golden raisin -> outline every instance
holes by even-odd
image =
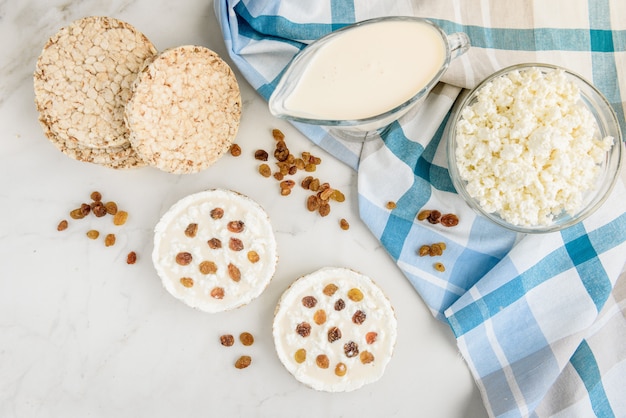
[[[234,143],[230,146],[230,154],[235,157],[236,157],[240,156],[242,152],[241,148],[238,144]]]
[[[429,255],[432,256],[440,256],[443,254],[443,250],[439,244],[437,243],[435,243],[430,246],[430,251]]]
[[[95,230],[88,230],[86,234],[88,238],[92,239],[93,240],[97,239],[99,236],[99,231]]]
[[[397,206],[397,204],[393,201],[388,201],[386,204],[386,208],[390,210],[392,210],[396,208]]]
[[[247,253],[247,257],[248,259],[251,263],[255,263],[259,261],[260,259],[260,257],[257,252],[252,250]]]
[[[85,217],[84,213],[83,212],[80,208],[79,208],[72,210],[70,213],[70,217],[73,219],[81,219]]]
[[[340,228],[343,230],[347,230],[351,227],[350,226],[348,222],[345,218],[341,218],[339,224],[340,222]]]
[[[362,364],[366,364],[370,363],[374,361],[374,355],[371,353],[367,351],[364,351],[360,353],[360,357],[359,355]]]
[[[446,249],[446,244],[442,242],[436,244],[442,249],[442,251]]]
[[[418,253],[420,257],[423,257],[430,254],[431,250],[429,245],[423,245],[419,248]]]
[[[58,232],[59,231],[62,231],[68,228],[68,222],[67,220],[63,220],[61,221],[60,221],[57,227]]]
[[[184,287],[189,288],[193,287],[194,283],[193,279],[188,277],[182,277],[181,279],[180,277],[180,282]]]
[[[368,344],[373,344],[377,339],[378,334],[377,333],[372,331],[373,332],[370,332],[366,333],[365,337],[367,345]]]
[[[291,194],[291,189],[287,188],[280,188],[280,195],[283,196],[287,196]]]
[[[273,175],[273,176],[276,180],[281,181],[283,180],[284,176],[281,172],[275,172]]]
[[[228,347],[233,346],[235,341],[234,338],[234,336],[230,334],[225,334],[220,336],[220,341],[221,345]]]
[[[430,216],[431,212],[430,210],[423,210],[418,213],[417,218],[420,221],[422,221],[426,219]]]
[[[127,254],[127,261],[126,259],[127,264],[135,264],[137,260],[137,256],[135,252],[133,251],[132,251]]]
[[[105,246],[108,247],[112,246],[115,244],[116,240],[116,236],[113,234],[107,234],[105,238]]]
[[[316,357],[316,362],[317,366],[323,369],[327,369],[329,366],[329,360],[327,356],[323,354],[321,354]]]
[[[251,357],[246,355],[242,355],[235,363],[235,367],[238,369],[243,369],[248,367],[251,363]]]
[[[227,268],[229,277],[234,281],[239,282],[241,278],[241,273],[239,269],[233,264],[229,263]]]
[[[317,168],[316,164],[308,163],[306,164],[305,165],[304,170],[307,172],[315,172]]]
[[[213,274],[217,272],[217,266],[214,262],[210,261],[202,261],[199,265],[199,271],[203,274]]]
[[[272,134],[275,140],[279,141],[280,140],[284,140],[285,137],[281,130],[277,129],[273,129],[272,132]]]
[[[326,285],[323,290],[323,293],[328,296],[332,296],[338,289],[338,288],[335,284],[331,283],[327,285]]]
[[[314,321],[317,325],[322,325],[326,320],[326,312],[322,309],[320,309],[316,311],[313,317]]]
[[[327,203],[329,202],[323,201],[322,201],[319,207],[318,211],[320,215],[320,216],[324,217],[328,215],[329,214],[331,209],[330,204]]]
[[[193,258],[191,253],[187,252],[181,252],[176,255],[175,259],[176,263],[183,266],[188,265],[190,264]]]
[[[312,195],[307,198],[307,209],[312,212],[318,210],[320,206],[320,200],[316,195]]]
[[[258,170],[261,175],[265,177],[270,177],[271,173],[271,169],[268,164],[262,163],[264,164],[260,164]]]
[[[334,189],[332,195],[331,193],[330,199],[339,202],[344,202],[345,200],[345,195],[340,191],[336,189]]]
[[[210,292],[210,296],[216,299],[223,299],[224,295],[224,289],[220,287],[214,287]]]
[[[251,346],[254,342],[254,338],[252,334],[248,332],[242,332],[239,337],[239,338],[241,342],[244,346]]]
[[[435,270],[440,271],[438,272],[443,272],[445,271],[445,267],[443,263],[437,262],[439,263],[435,263],[434,266]]]
[[[306,360],[306,350],[303,348],[299,348],[294,354],[294,359],[297,363],[301,364],[302,363]]]
[[[313,178],[309,185],[309,190],[316,192],[320,189],[320,183],[319,179],[315,178]]]
[[[108,215],[116,215],[118,211],[118,207],[116,203],[112,201],[111,201],[104,204],[104,207]]]
[[[357,288],[353,288],[349,290],[347,295],[349,299],[355,302],[358,302],[362,300],[364,296],[362,292]]]
[[[128,217],[128,213],[127,212],[122,210],[123,211],[119,211],[114,215],[113,222],[117,226],[125,224]]]
[[[342,377],[343,375],[344,377],[347,372],[347,367],[343,362],[342,364],[341,362],[337,364],[335,368],[335,373],[336,375]]]
[[[184,234],[188,237],[192,238],[196,236],[198,228],[198,224],[196,223],[190,223],[186,228],[184,232]]]

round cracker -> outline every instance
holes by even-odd
[[[280,360],[288,371],[299,381],[317,390],[332,392],[345,392],[354,390],[380,379],[392,357],[397,337],[397,322],[392,305],[382,290],[368,277],[349,268],[323,268],[296,280],[282,294],[276,307],[273,324],[273,334],[276,351]]]
[[[35,103],[39,112],[39,119],[45,130],[57,139],[57,143],[77,144],[83,147],[106,149],[112,147],[125,146],[128,142],[129,133],[124,121],[124,112],[126,103],[130,97],[132,83],[143,66],[146,59],[156,54],[156,49],[146,36],[127,23],[110,17],[92,16],[77,20],[63,28],[47,41],[38,59],[34,76]]]
[[[276,239],[268,215],[260,205],[250,198],[234,191],[223,189],[212,189],[186,196],[174,204],[162,217],[154,229],[154,243],[152,261],[165,289],[173,296],[191,307],[210,313],[222,312],[243,306],[262,294],[274,275],[278,259]],[[189,262],[182,264],[176,260],[179,253],[189,253]],[[212,263],[212,268],[203,272],[203,263]],[[221,209],[222,215],[218,217],[214,209]]]
[[[135,81],[132,96],[126,107],[126,121],[131,133],[130,141],[140,156],[150,165],[174,174],[195,173],[207,168],[228,150],[238,131],[241,113],[241,97],[238,83],[230,67],[212,50],[199,46],[186,45],[164,51],[148,62]]]

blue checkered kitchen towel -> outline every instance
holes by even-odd
[[[474,45],[468,53],[456,59],[417,115],[403,119],[382,137],[364,143],[344,142],[329,135],[322,127],[295,124],[309,139],[358,171],[359,213],[437,318],[450,324],[491,416],[626,416],[626,276],[618,281],[626,259],[626,192],[621,179],[601,210],[580,224],[557,233],[524,236],[503,230],[471,211],[453,189],[447,170],[443,132],[449,111],[463,88],[470,88],[497,69],[520,62],[543,62],[564,66],[593,81],[613,105],[625,132],[624,113],[626,74],[626,3],[609,0],[569,0],[566,6],[559,2],[476,0],[435,1],[299,0],[214,0],[229,55],[250,84],[267,100],[284,68],[304,45],[337,28],[364,19],[387,15],[414,15],[431,19],[448,33],[466,32]],[[459,214],[461,223],[453,229],[414,220],[423,207]],[[428,257],[419,257],[416,252],[421,244],[445,241],[444,273],[435,272]],[[393,212],[385,207],[388,200],[398,202]]]

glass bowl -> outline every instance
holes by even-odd
[[[590,215],[600,207],[609,195],[618,177],[622,162],[623,148],[620,126],[614,111],[605,97],[590,83],[578,75],[561,67],[547,64],[529,63],[511,66],[494,73],[473,89],[456,104],[447,127],[447,157],[450,176],[455,188],[472,209],[500,226],[520,233],[544,233],[558,231],[576,224]],[[577,142],[560,141],[568,135],[555,136],[554,132],[563,133],[564,123],[573,123],[569,113],[561,114],[564,105],[543,104],[552,93],[553,84],[535,90],[535,109],[543,107],[545,119],[538,119],[544,124],[527,125],[525,121],[533,120],[538,111],[512,102],[514,96],[519,104],[520,90],[511,90],[495,99],[498,88],[493,82],[517,80],[520,74],[530,74],[534,71],[544,78],[556,77],[571,87],[573,83],[579,90],[580,99],[574,107],[574,112],[583,112],[597,129],[597,138],[613,137],[613,146],[596,152],[595,162],[582,157],[578,145],[585,142],[577,137]],[[578,204],[565,208],[556,202],[570,192],[578,195]],[[597,170],[595,178],[578,181],[578,176],[585,174]],[[521,169],[532,155],[532,161],[542,162],[526,170]],[[573,184],[589,184],[583,192]],[[532,83],[523,87],[527,91],[534,88]],[[559,159],[564,155],[568,156],[569,161]]]

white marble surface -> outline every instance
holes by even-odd
[[[437,322],[384,250],[358,218],[355,173],[313,145],[288,124],[270,117],[264,101],[239,77],[244,102],[242,123],[237,141],[244,150],[241,158],[226,156],[208,170],[195,175],[177,176],[147,168],[121,172],[74,161],[57,151],[43,136],[33,102],[32,77],[36,58],[47,38],[74,19],[95,14],[111,16],[130,22],[149,37],[159,50],[187,43],[211,47],[228,60],[210,1],[118,0],[107,2],[88,1],[0,0],[0,139],[0,417],[171,417],[176,416],[323,417],[479,417],[486,416],[480,397],[447,325]],[[316,392],[297,382],[279,363],[270,335],[274,307],[282,291],[297,277],[324,266],[342,266],[357,269],[376,280],[394,304],[399,324],[399,335],[394,357],[381,380],[354,392],[334,394]],[[162,287],[149,258],[152,247],[152,228],[166,209],[182,196],[211,187],[231,188],[254,198],[267,209],[277,235],[280,257],[276,275],[265,293],[246,307],[228,313],[207,314],[192,310],[170,296]],[[348,201],[334,205],[330,216],[322,218],[305,210],[305,191],[297,188],[290,197],[279,197],[276,181],[259,176],[252,153],[258,148],[272,149],[271,128],[282,128],[293,152],[309,151],[324,158],[317,175],[344,191]],[[97,218],[71,223],[69,230],[57,233],[56,226],[74,207],[87,200],[94,189],[131,213],[127,224],[114,230],[118,236],[116,246],[105,248],[101,240],[91,241],[84,236],[88,228],[108,229],[110,224]],[[256,335],[253,347],[222,347],[217,337],[226,331],[237,335],[244,330]],[[246,370],[237,370],[232,365],[240,354],[251,354],[254,363]],[[124,258],[131,249],[140,255],[137,265],[127,265]],[[337,226],[339,217],[347,218],[352,226],[346,233]]]

